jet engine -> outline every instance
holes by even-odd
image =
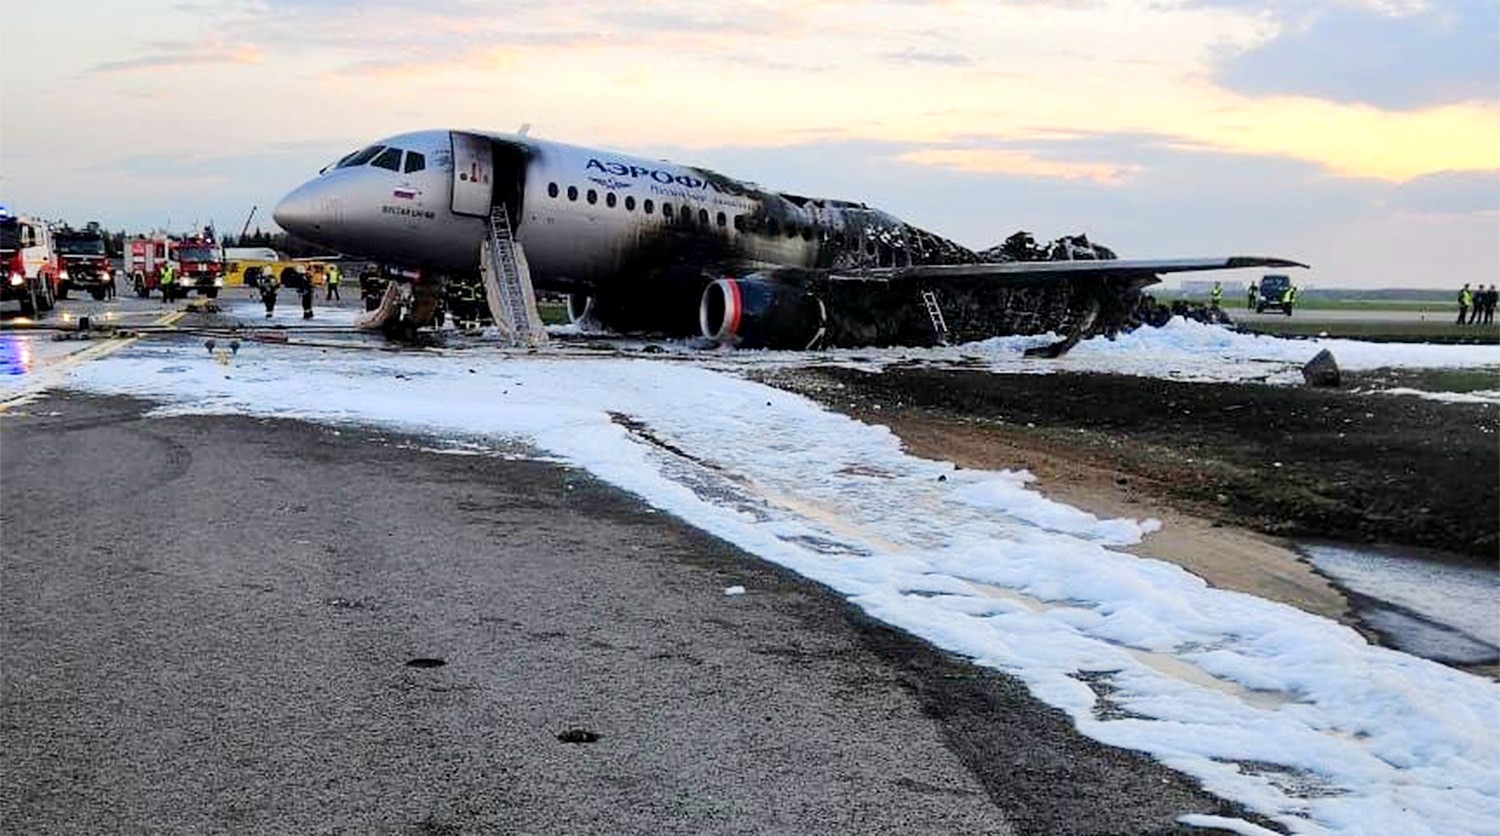
[[[701,298],[699,314],[702,335],[717,343],[742,347],[803,350],[816,347],[824,338],[827,321],[826,308],[821,300],[801,287],[751,277],[743,279],[726,278],[716,280],[706,287]]]

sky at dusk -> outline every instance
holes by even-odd
[[[1500,282],[1500,3],[1486,0],[933,0],[759,2],[472,0],[0,0],[0,201],[21,214],[135,230],[209,223],[236,232],[253,204],[265,229],[275,201],[330,161],[383,135],[439,126],[513,131],[528,122],[534,136],[707,166],[773,188],[865,202],[978,249],[1022,228],[1046,238],[1083,231],[1127,257],[1270,254],[1311,262],[1306,286],[1431,287]]]

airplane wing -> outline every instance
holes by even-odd
[[[983,281],[987,282],[1029,284],[1051,278],[1062,279],[1113,278],[1131,280],[1138,286],[1153,283],[1161,274],[1226,269],[1308,267],[1301,263],[1283,258],[1252,256],[1230,256],[1211,258],[1073,260],[1051,261],[1028,261],[951,265],[933,265],[840,271],[832,271],[828,277],[834,280],[899,282],[905,280],[926,281],[934,283]]]

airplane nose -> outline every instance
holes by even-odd
[[[312,181],[302,185],[284,197],[273,210],[273,219],[285,231],[305,238],[317,233],[325,220],[321,200],[318,194],[320,190],[318,181]]]

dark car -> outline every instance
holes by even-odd
[[[1285,275],[1264,275],[1259,286],[1260,297],[1257,301],[1256,306],[1257,313],[1263,313],[1266,309],[1280,310],[1286,314],[1291,316],[1292,304],[1283,300],[1287,291],[1291,286],[1290,278]]]

